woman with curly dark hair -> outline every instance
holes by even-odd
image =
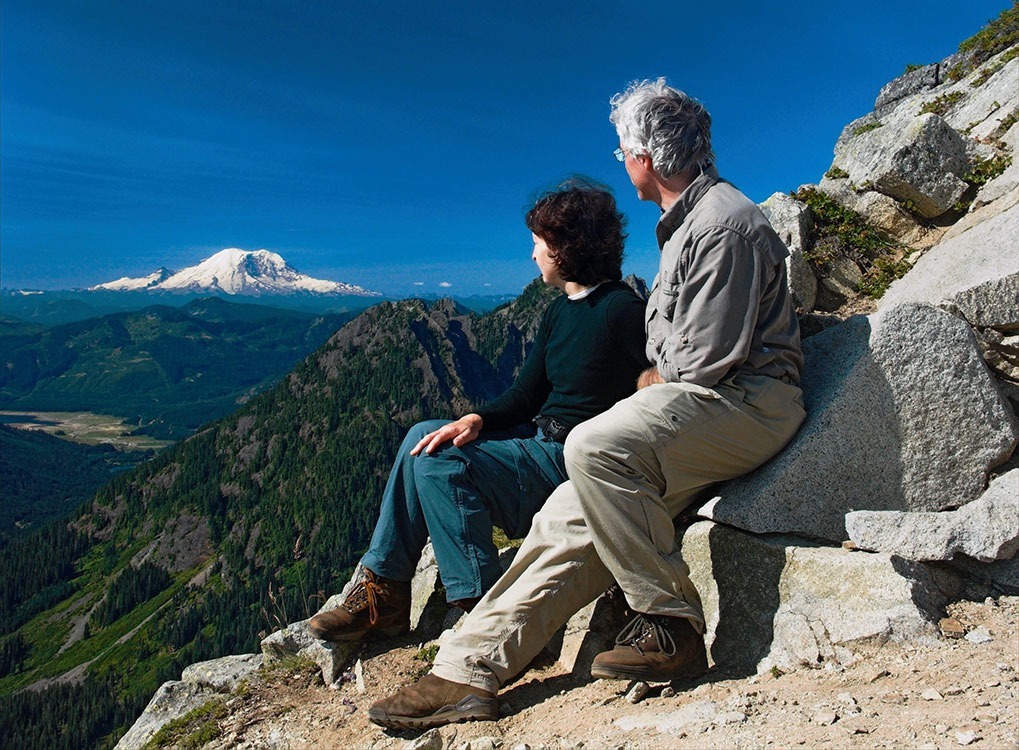
[[[623,218],[608,190],[584,180],[573,180],[539,197],[525,217],[533,239],[532,255],[544,282],[565,292],[547,307],[529,355],[511,387],[493,402],[452,422],[426,421],[413,426],[403,441],[386,487],[372,540],[340,606],[312,617],[308,630],[321,639],[350,642],[371,633],[394,635],[409,629],[410,583],[425,542],[430,538],[450,606],[470,609],[501,574],[491,530],[498,525],[511,539],[525,536],[533,517],[557,485],[566,480],[562,447],[569,430],[634,392],[637,375],[646,368],[643,301],[620,279],[624,245]],[[526,425],[537,431],[532,437],[514,437],[509,431]]]
[[[602,282],[620,280],[625,236],[623,232],[624,218],[616,209],[615,202],[611,194],[586,182],[572,181],[540,197],[526,215],[525,222],[535,237],[555,248],[554,255],[558,275],[563,280],[591,288]]]

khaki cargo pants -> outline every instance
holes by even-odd
[[[512,564],[438,651],[432,672],[443,678],[494,692],[523,669],[567,620],[617,581],[635,612],[687,617],[700,629],[704,628],[700,600],[676,549],[673,520],[705,486],[752,471],[782,449],[797,431],[805,416],[799,387],[764,376],[741,376],[711,389],[684,383],[659,384],[644,389],[574,429],[566,442],[565,460],[570,481],[559,486],[534,518],[529,532]]]

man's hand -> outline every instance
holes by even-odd
[[[638,377],[636,386],[638,391],[650,385],[656,384],[660,384],[665,382],[656,367],[650,367],[642,372]]]
[[[483,422],[481,415],[470,413],[453,422],[444,425],[438,429],[425,435],[414,448],[410,451],[410,455],[417,456],[422,453],[431,454],[444,443],[450,441],[458,448],[476,439],[482,428]]]

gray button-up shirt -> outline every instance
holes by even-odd
[[[673,205],[663,213],[656,230],[661,251],[660,266],[646,308],[647,354],[665,381],[683,381],[709,387],[738,374],[759,374],[799,382],[803,362],[798,324],[788,288],[785,259],[790,253],[757,206],[710,167],[697,177]]]

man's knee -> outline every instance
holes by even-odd
[[[605,447],[608,436],[600,427],[596,417],[578,425],[571,430],[564,444],[564,462],[569,476],[575,473],[584,473],[598,463],[599,451]]]

